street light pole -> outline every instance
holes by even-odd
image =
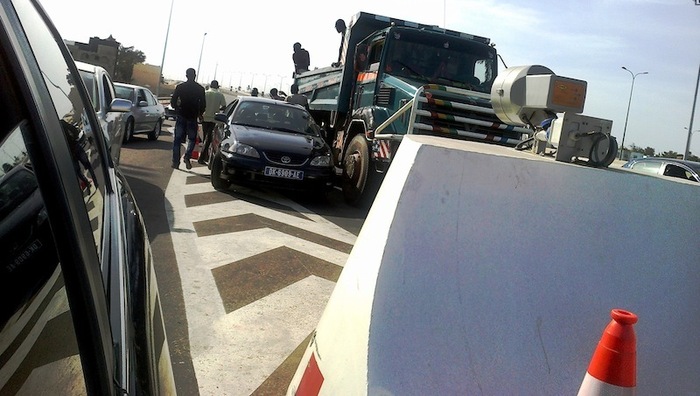
[[[623,133],[622,141],[620,145],[620,155],[619,159],[622,160],[624,151],[624,144],[626,132],[629,116],[630,109],[632,97],[636,76],[643,74],[648,74],[648,72],[641,72],[635,74],[624,66],[621,67],[632,75],[632,82],[629,99],[627,111]]]
[[[683,158],[687,160],[690,152],[690,145],[692,133],[693,122],[698,93],[698,86],[700,86],[700,67],[699,67],[697,80],[696,84],[695,95],[691,112],[690,125],[689,123],[687,141]]]
[[[200,73],[199,75],[201,63],[203,51],[205,40],[207,33],[205,32],[203,36],[202,44],[201,46],[199,60],[197,69],[196,73],[197,75],[195,80],[199,79]]]
[[[174,0],[171,0],[171,4],[169,17],[168,24],[163,52],[161,64],[159,70],[158,83],[156,89],[156,98],[158,98],[160,91],[161,82],[161,78],[163,71],[163,66],[165,58],[166,52],[169,33],[172,15],[173,6],[174,4]]]

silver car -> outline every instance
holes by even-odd
[[[700,183],[700,163],[686,160],[655,157],[642,158],[632,159],[622,166],[625,168],[637,172],[660,176],[673,177]]]
[[[151,91],[147,87],[121,83],[115,83],[116,96],[120,98],[130,100],[132,103],[131,111],[126,115],[126,119],[123,143],[128,143],[135,134],[147,133],[149,140],[157,140],[160,135],[163,122],[165,118],[165,110],[163,105],[159,102]]]
[[[111,155],[115,163],[119,164],[120,153],[124,131],[124,123],[125,119],[124,114],[130,111],[132,104],[129,100],[122,99],[116,97],[113,82],[108,72],[102,67],[77,61],[75,62],[81,77],[91,99],[94,110],[101,125],[110,149]]]

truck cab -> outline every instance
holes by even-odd
[[[347,202],[356,203],[366,196],[365,187],[387,170],[404,135],[411,134],[437,135],[443,137],[481,141],[514,146],[533,130],[504,124],[497,118],[492,106],[490,92],[498,72],[496,51],[487,38],[408,21],[360,12],[351,19],[345,35],[341,55],[341,64],[304,73],[295,77],[301,92],[309,98],[309,109],[314,117],[326,130],[329,143],[333,147],[335,164],[342,169],[342,187]]]

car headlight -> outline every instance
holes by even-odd
[[[330,166],[331,164],[331,160],[330,156],[326,155],[324,156],[318,156],[313,158],[310,164],[311,166],[326,167]]]
[[[251,146],[237,142],[236,142],[231,145],[225,144],[222,149],[227,152],[234,154],[255,158],[260,158],[260,156],[256,149]]]

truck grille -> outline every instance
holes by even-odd
[[[490,104],[490,95],[456,88],[438,85],[427,85],[418,90],[414,104],[412,128],[409,126],[409,133],[418,134],[443,135],[447,134],[453,137],[459,137],[472,140],[485,140],[512,146],[520,142],[523,134],[531,133],[530,129],[503,124],[496,116]]]

